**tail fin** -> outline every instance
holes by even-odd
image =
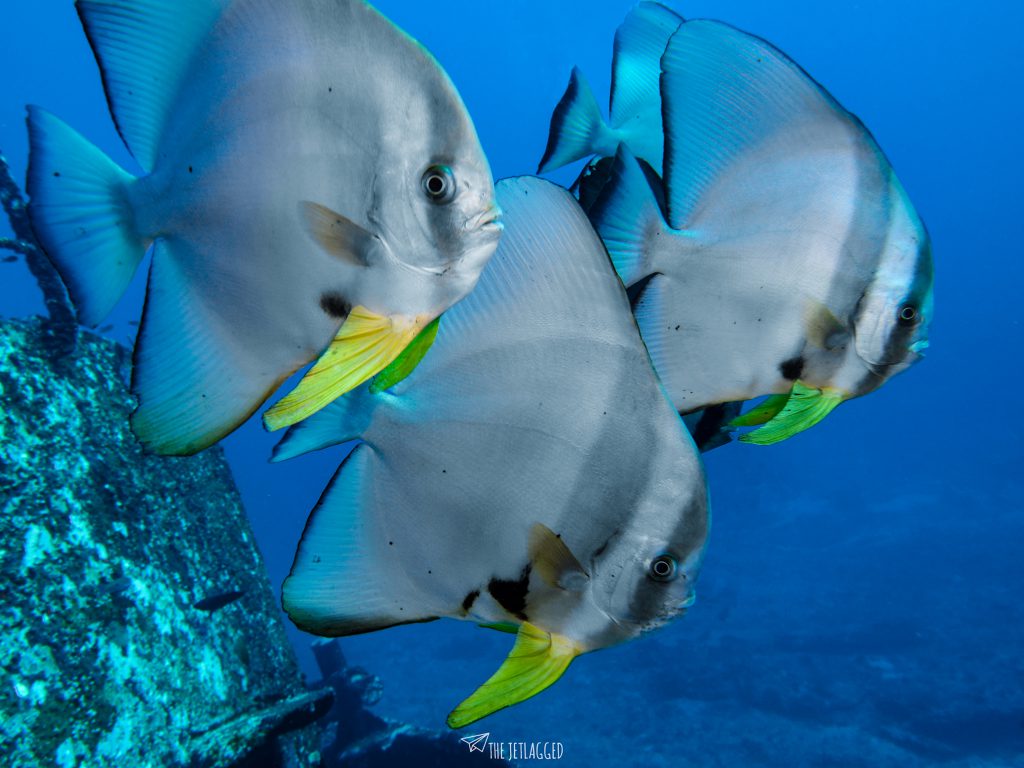
[[[651,274],[652,239],[667,228],[653,183],[659,181],[653,173],[649,176],[625,145],[619,145],[608,180],[589,214],[591,220],[606,246],[618,273],[624,284],[628,287]]]
[[[549,172],[576,161],[596,155],[607,156],[614,154],[619,139],[606,123],[591,89],[579,68],[574,68],[566,91],[553,113],[547,148],[539,166],[539,173]]]
[[[149,244],[133,230],[134,215],[128,200],[128,190],[135,179],[62,121],[40,108],[29,106],[30,159],[27,190],[30,197],[28,212],[37,238],[61,275],[78,310],[80,320],[87,325],[97,325],[109,314],[129,285]]]

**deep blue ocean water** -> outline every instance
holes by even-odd
[[[684,619],[638,642],[578,659],[562,681],[538,697],[489,719],[478,727],[505,741],[561,741],[566,747],[561,764],[642,766],[937,765],[1024,765],[1024,457],[1019,410],[1022,342],[1018,300],[1022,287],[1020,126],[1024,123],[1019,32],[1024,6],[987,0],[969,4],[896,0],[849,2],[694,0],[672,6],[686,17],[715,17],[767,38],[792,56],[872,129],[931,231],[936,258],[936,313],[927,359],[874,394],[842,406],[821,425],[778,447],[732,445],[708,455],[715,523],[695,607]],[[575,63],[583,68],[600,99],[607,95],[612,35],[632,3],[627,0],[481,2],[382,0],[376,6],[429,47],[449,72],[472,113],[496,178],[533,172],[545,146],[550,114]],[[36,102],[55,112],[124,165],[133,168],[109,118],[96,67],[70,1],[5,2],[1,14],[0,148],[23,179],[27,149],[23,105]],[[512,638],[444,620],[343,641],[348,658],[380,675],[386,689],[380,712],[427,726],[442,727],[447,712],[498,666]],[[274,440],[253,420],[224,443],[276,587],[286,577],[306,516],[345,453],[344,447],[278,466],[265,463]],[[36,287],[22,264],[0,264],[0,314],[19,317],[42,310]],[[111,337],[130,341],[142,301],[139,281],[112,318]],[[316,676],[306,636],[291,633],[306,672]],[[552,177],[568,185],[577,168]]]

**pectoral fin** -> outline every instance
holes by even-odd
[[[819,389],[809,387],[797,380],[785,405],[779,413],[758,429],[740,437],[741,442],[763,445],[775,444],[791,437],[813,426],[821,421],[847,398],[846,394],[838,390],[830,388]]]
[[[408,377],[430,349],[438,333],[440,316],[422,330],[416,337],[395,360],[376,376],[370,386],[371,393],[375,394],[389,389]]]
[[[498,711],[523,701],[541,692],[560,678],[574,658],[582,653],[582,649],[571,640],[563,636],[546,632],[528,623],[523,623],[519,629],[514,647],[497,672],[456,708],[448,717],[447,723],[450,728],[461,728]]]
[[[354,266],[363,267],[371,261],[373,253],[383,246],[379,238],[346,217],[320,204],[304,201],[300,205],[307,231],[322,249],[331,255]]]
[[[806,334],[808,342],[819,349],[828,350],[834,349],[847,341],[850,335],[848,330],[827,306],[820,302],[808,300],[805,310],[804,321]]]
[[[333,341],[292,392],[269,409],[264,416],[265,426],[272,431],[295,424],[321,409],[340,396],[358,386],[382,370],[398,357],[428,323],[429,316],[386,316],[378,315],[358,305],[350,313]]]
[[[750,427],[764,425],[772,419],[782,411],[790,398],[790,394],[774,395],[767,398],[760,404],[730,422],[730,427]]]
[[[561,538],[549,528],[541,523],[536,523],[530,530],[528,547],[533,568],[544,581],[553,587],[563,589],[581,589],[589,579],[588,573]]]

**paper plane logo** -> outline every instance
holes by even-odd
[[[459,740],[468,745],[470,753],[477,752],[484,752],[487,745],[490,734],[489,732],[480,734],[463,737]]]

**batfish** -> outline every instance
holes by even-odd
[[[713,405],[773,396],[752,411],[730,422],[732,427],[764,425],[739,439],[760,445],[781,441],[819,422],[842,401],[870,393],[918,360],[928,345],[928,327],[933,315],[933,262],[929,235],[886,157],[867,129],[791,59],[767,42],[717,21],[693,20],[679,26],[661,59],[665,136],[664,187],[655,169],[621,144],[588,212],[629,289],[639,327],[658,372],[679,412],[690,413]]]
[[[347,635],[446,616],[516,632],[515,646],[496,674],[450,714],[448,725],[458,728],[538,693],[558,679],[576,656],[635,638],[683,613],[691,603],[708,533],[709,510],[703,465],[684,424],[662,391],[634,323],[627,298],[602,245],[570,193],[536,178],[500,181],[497,195],[508,225],[496,255],[473,294],[444,315],[432,352],[409,375],[386,388],[365,384],[292,429],[275,451],[277,461],[354,438],[360,442],[338,471],[309,520],[283,593],[284,609],[301,629],[324,636]]]
[[[124,293],[148,247],[153,250],[144,315],[135,357],[132,388],[139,400],[131,425],[143,443],[161,454],[190,454],[212,444],[244,422],[290,374],[320,358],[294,391],[268,411],[265,422],[272,429],[292,424],[384,369],[439,315],[470,292],[497,244],[501,228],[490,171],[464,104],[439,64],[420,46],[362,0],[78,0],[76,7],[99,64],[114,122],[143,174],[129,174],[56,117],[36,107],[29,107],[31,220],[38,238],[62,275],[84,323],[98,325]]]

